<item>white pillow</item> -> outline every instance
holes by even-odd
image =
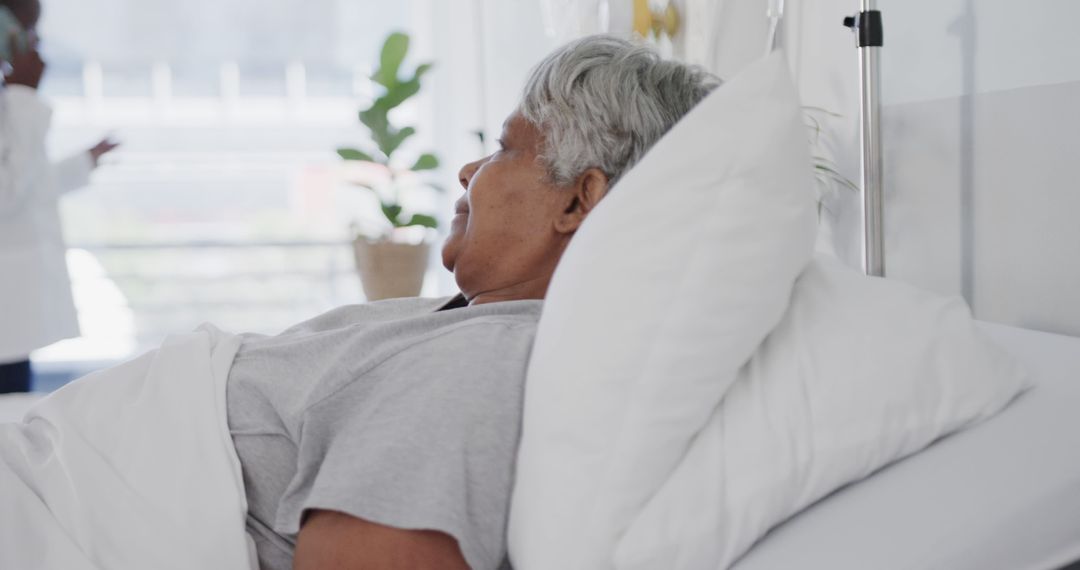
[[[768,530],[834,490],[929,445],[934,440],[997,413],[1028,384],[1016,360],[981,335],[962,299],[940,297],[898,282],[864,276],[824,256],[811,264],[797,282],[787,314],[745,367],[677,470],[630,528],[619,545],[616,567],[631,569],[726,568]],[[707,546],[700,551],[690,548],[698,543]]]
[[[595,570],[611,567],[615,544],[642,507],[670,475],[746,360],[783,315],[795,279],[811,259],[816,229],[816,210],[806,138],[799,103],[782,55],[772,55],[716,90],[675,126],[605,198],[573,239],[551,282],[528,373],[523,432],[509,527],[510,554],[517,570]]]

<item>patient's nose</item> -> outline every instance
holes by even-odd
[[[464,189],[468,190],[470,182],[472,178],[486,159],[481,159],[467,164],[462,167],[459,172],[459,181]]]

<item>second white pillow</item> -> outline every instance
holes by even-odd
[[[942,297],[899,282],[864,276],[828,257],[819,257],[797,281],[787,313],[740,374],[676,471],[619,543],[618,569],[671,569],[726,568],[771,528],[845,484],[861,479],[890,463],[918,451],[939,438],[997,413],[1028,385],[1026,375],[1014,358],[982,335],[962,299]]]

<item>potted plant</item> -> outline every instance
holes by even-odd
[[[373,193],[379,201],[385,229],[376,235],[358,235],[353,242],[356,264],[368,300],[415,296],[420,293],[428,263],[430,245],[426,236],[439,225],[437,219],[429,214],[409,211],[403,201],[408,193],[420,190],[441,191],[438,185],[424,179],[423,173],[439,168],[439,161],[434,154],[424,153],[406,162],[402,162],[400,150],[404,142],[417,133],[412,126],[399,127],[391,121],[390,113],[419,92],[422,78],[432,67],[431,63],[420,64],[408,77],[401,77],[401,66],[408,52],[410,40],[408,35],[399,32],[389,35],[382,47],[379,66],[370,79],[383,91],[369,106],[359,112],[359,120],[370,132],[370,144],[363,150],[355,148],[338,148],[337,153],[343,160],[370,164],[369,176],[352,183]]]

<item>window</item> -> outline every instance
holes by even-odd
[[[116,359],[155,345],[168,333],[189,330],[208,320],[228,330],[271,333],[337,305],[363,300],[348,244],[351,223],[377,214],[370,197],[341,183],[337,145],[361,143],[366,135],[355,114],[370,88],[367,80],[385,35],[394,29],[410,29],[412,2],[372,0],[98,0],[47,0],[41,28],[42,50],[50,65],[41,91],[55,106],[51,143],[56,154],[88,147],[109,132],[124,144],[95,175],[92,187],[66,198],[62,210],[71,253],[69,260],[85,338],[60,344],[34,355],[37,362]],[[416,146],[430,145],[423,128]]]

